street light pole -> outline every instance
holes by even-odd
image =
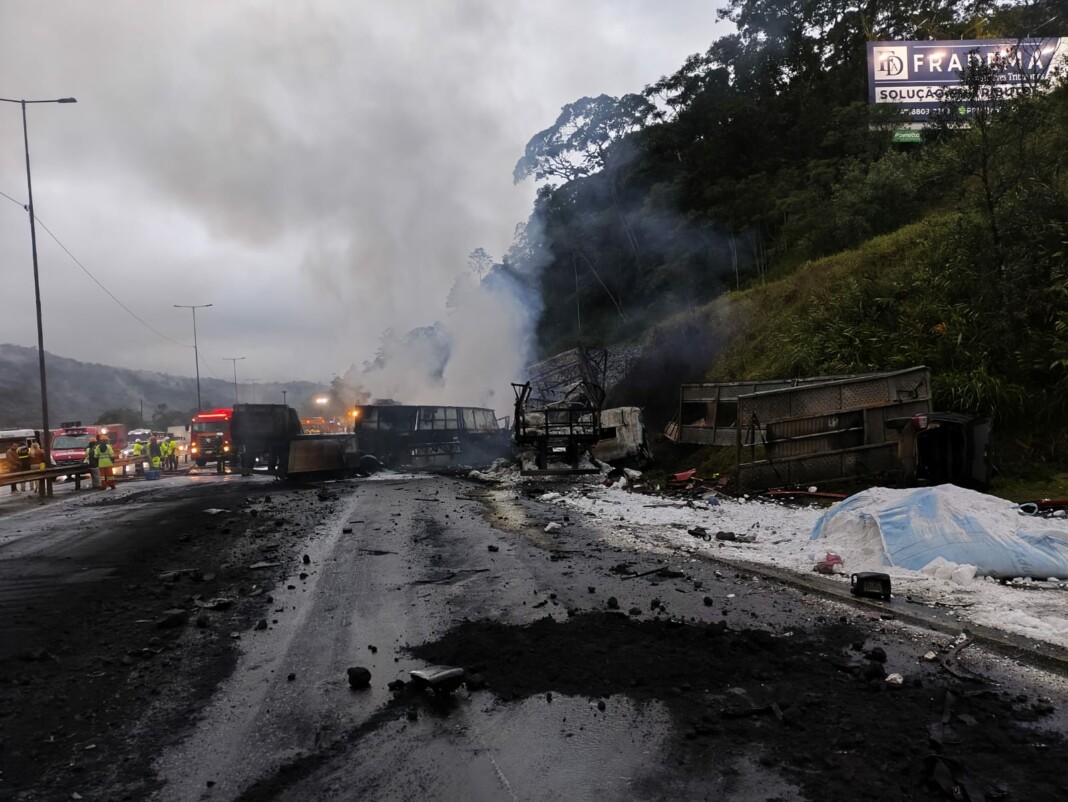
[[[239,403],[238,402],[238,386],[236,370],[236,361],[243,360],[247,358],[243,356],[236,358],[223,358],[224,361],[231,361],[233,364],[234,379],[235,399],[235,404]]]
[[[287,390],[281,390],[283,397],[283,405],[286,405],[286,400]]]
[[[250,380],[252,388],[252,403],[256,403],[256,383],[261,379],[257,377]]]
[[[191,305],[180,305],[174,304],[174,308],[188,308],[192,310],[193,323],[194,343],[196,373],[197,391],[198,400],[197,409],[198,414],[202,409],[201,393],[199,371],[199,361],[195,317],[195,312],[197,308],[205,308],[213,306],[213,304]]]
[[[43,326],[35,227],[35,219],[33,205],[26,108],[27,103],[77,103],[76,99],[72,97],[49,100],[33,100],[0,98],[0,102],[18,103],[21,107],[23,122],[26,170],[27,178],[28,200],[27,209],[30,221],[32,258],[34,283],[39,361],[39,376],[40,380],[43,430],[42,435],[46,467],[51,467],[51,448],[48,415],[48,402],[45,357],[43,341]],[[47,493],[51,495],[51,482],[48,482]]]

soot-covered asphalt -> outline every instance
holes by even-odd
[[[951,636],[925,631],[851,605],[833,602],[738,568],[683,556],[627,553],[603,544],[576,520],[546,534],[550,511],[512,490],[437,475],[301,484],[205,475],[126,485],[114,493],[84,494],[0,516],[0,799],[304,800],[309,799],[642,799],[811,800],[1064,799],[1066,699],[1061,678],[988,654],[975,643],[956,655]],[[434,694],[415,686],[409,673],[432,664],[464,668],[467,682],[452,694]],[[369,671],[367,687],[350,687],[350,667]]]

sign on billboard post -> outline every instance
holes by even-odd
[[[910,123],[921,127],[940,111],[961,84],[961,74],[971,62],[1000,66],[995,72],[993,84],[985,91],[990,95],[979,99],[1014,99],[1033,92],[1056,78],[1068,55],[1068,38],[1044,38],[1040,39],[1011,39],[869,42],[867,48],[869,103],[898,106]],[[969,110],[963,105],[960,112],[966,116]]]

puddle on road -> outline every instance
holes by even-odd
[[[485,491],[482,497],[484,504],[484,519],[497,530],[519,535],[536,547],[550,551],[556,549],[557,545],[550,536],[541,529],[543,525],[530,517],[517,499],[515,490],[494,489]]]

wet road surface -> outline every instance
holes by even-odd
[[[918,658],[947,639],[709,561],[622,552],[601,543],[572,520],[550,535],[543,526],[561,513],[467,481],[431,476],[300,486],[254,478],[201,476],[124,487],[113,496],[82,498],[0,518],[0,720],[10,726],[0,745],[0,799],[96,798],[181,800],[430,799],[770,799],[941,799],[924,774],[931,753],[977,755],[987,789],[1004,786],[1035,800],[1064,798],[1055,765],[1068,755],[1063,742],[1065,698],[1057,680],[975,651],[953,674]],[[386,685],[438,661],[482,673],[488,685],[438,699]],[[345,676],[352,665],[371,670],[370,687],[354,691]],[[934,746],[927,728],[942,719],[957,727]],[[884,680],[893,671],[907,680],[896,692]]]

